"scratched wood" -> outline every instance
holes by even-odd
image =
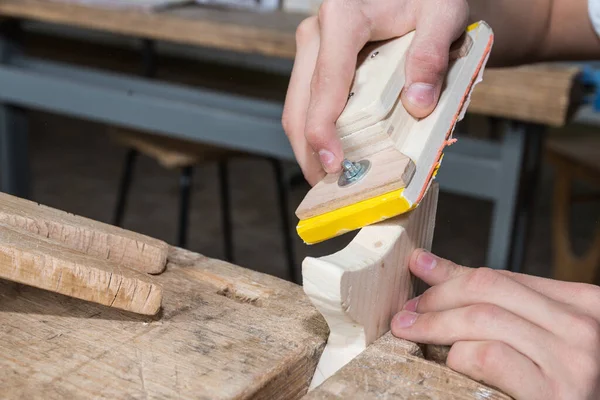
[[[49,207],[27,200],[0,192],[0,223],[24,230],[59,243],[66,247],[91,256],[106,260],[143,272],[156,274],[162,272],[165,268],[168,249],[167,243],[141,234],[116,227]]]
[[[86,399],[90,398],[221,399],[295,399],[305,393],[327,337],[327,327],[320,315],[312,306],[300,287],[288,282],[179,249],[171,249],[167,271],[152,278],[164,287],[163,312],[156,317],[145,317],[93,304],[34,288],[0,280],[0,383],[3,399]]]
[[[310,392],[304,399],[309,400],[360,399],[390,398],[399,399],[458,400],[486,399],[491,400],[508,400],[510,397],[454,371],[443,365],[424,359],[421,350],[416,344],[399,339],[387,333],[352,361],[318,387]]]

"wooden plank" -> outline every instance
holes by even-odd
[[[328,331],[325,322],[306,297],[298,285],[183,250],[171,248],[167,270],[152,279],[164,289],[163,311],[156,317],[145,317],[85,302],[34,288],[0,280],[0,385],[3,399],[38,398],[42,392],[46,399],[130,398],[233,399],[296,399],[305,393],[326,340]]]
[[[566,124],[572,116],[574,109],[573,105],[577,105],[583,93],[577,78],[581,70],[579,66],[540,64],[511,68],[486,70],[483,77],[483,82],[477,86],[473,93],[469,112],[479,114],[506,118],[558,127]]]
[[[140,273],[107,261],[92,257],[59,245],[44,237],[0,224],[0,278],[32,286],[111,307],[142,314],[154,315],[159,311],[162,300],[162,288],[154,283],[149,275]]]
[[[305,16],[288,14],[281,12],[254,12],[235,10],[227,10],[197,6],[182,7],[157,13],[129,10],[116,10],[41,0],[1,0],[0,5],[0,16],[23,18],[109,32],[117,34],[168,41],[184,44],[209,47],[288,58],[293,58],[295,53],[295,29]]]
[[[493,400],[507,400],[511,397],[475,381],[440,364],[423,359],[419,347],[413,343],[398,339],[387,333],[347,365],[317,388],[311,391],[304,399],[309,400],[358,399],[390,398],[399,399],[456,400],[488,399]]]
[[[299,13],[273,12],[254,12],[238,10],[226,10],[197,6],[183,7],[159,13],[113,10],[51,2],[44,0],[1,0],[0,5],[0,17],[15,17],[80,27],[136,37],[142,37],[178,43],[248,53],[256,53],[290,59],[295,57],[295,32],[298,25],[307,15]],[[469,112],[555,126],[565,125],[571,116],[571,106],[581,97],[576,82],[580,67],[565,65],[542,64],[514,68],[486,69],[483,82],[477,86],[472,95]]]
[[[143,235],[62,211],[0,192],[0,223],[19,228],[63,244],[67,247],[85,254],[117,263],[123,266],[143,272],[157,274],[165,269],[168,246],[165,242]]]
[[[313,303],[326,319],[331,331],[327,345],[319,362],[311,387],[317,386],[384,334],[390,330],[391,319],[414,293],[413,282],[407,263],[416,247],[430,249],[432,243],[439,187],[434,183],[422,202],[415,210],[396,218],[363,228],[348,246],[335,254],[318,258],[306,258],[303,263],[303,282],[305,291]]]

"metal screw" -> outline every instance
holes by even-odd
[[[350,92],[348,96],[348,100],[349,99],[353,96],[354,96],[354,92]]]
[[[338,183],[339,186],[342,187],[348,186],[359,181],[366,174],[370,168],[371,163],[367,160],[362,160],[358,162],[353,162],[346,159],[342,163],[343,172],[340,176]]]
[[[375,51],[375,52],[371,54],[371,58],[372,58],[376,57],[379,53],[379,51]]]

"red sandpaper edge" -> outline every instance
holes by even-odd
[[[428,184],[424,185],[415,204],[419,204],[431,183],[433,174],[437,166],[440,162],[441,157],[445,148],[449,143],[449,139],[452,133],[465,104],[466,100],[471,93],[476,80],[491,50],[493,43],[494,35],[492,34],[489,39],[484,53],[478,65],[467,89],[461,100],[461,103],[448,131],[446,135],[446,139],[443,143],[438,151],[436,161],[432,166],[429,172],[427,179]]]

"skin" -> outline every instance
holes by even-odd
[[[296,34],[297,52],[284,107],[282,123],[306,179],[312,186],[322,179],[326,173],[339,173],[344,154],[335,130],[335,122],[345,107],[356,64],[357,54],[368,41],[389,39],[415,30],[415,37],[408,54],[406,65],[406,84],[401,96],[402,104],[413,116],[421,118],[430,114],[437,104],[442,83],[448,67],[448,50],[453,41],[458,38],[470,22],[485,20],[494,29],[495,41],[488,66],[506,66],[537,61],[591,59],[600,58],[600,41],[593,29],[587,11],[587,0],[505,0],[501,1],[481,0],[355,0],[324,0],[317,16],[311,17],[301,23]]]
[[[600,287],[593,285],[558,281],[486,268],[471,268],[463,267],[419,249],[414,252],[410,261],[410,271],[431,286],[420,296],[407,302],[403,310],[392,319],[391,330],[395,336],[420,343],[452,345],[446,362],[450,368],[496,387],[518,400],[589,399],[600,399]]]
[[[284,108],[282,123],[307,181],[313,186],[327,173],[339,172],[344,155],[335,131],[335,122],[345,106],[355,67],[357,54],[368,41],[389,39],[416,30],[406,63],[406,84],[401,95],[402,104],[415,118],[430,115],[437,104],[441,85],[448,68],[448,49],[470,22],[485,20],[494,29],[495,41],[488,66],[506,66],[539,61],[600,59],[600,41],[589,20],[586,0],[325,0],[317,16],[306,19],[297,29],[297,52]],[[446,364],[451,368],[496,387],[518,399],[600,399],[600,288],[590,285],[562,282],[482,268],[472,269],[460,266],[418,250],[410,262],[411,272],[432,286],[419,298],[407,303],[404,311],[395,316],[391,329],[396,336],[416,342],[453,345]]]

